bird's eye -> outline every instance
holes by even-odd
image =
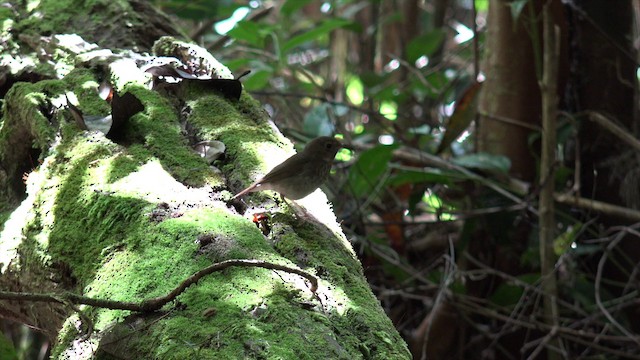
[[[325,148],[327,149],[331,149],[333,146],[333,144],[329,142],[325,144]]]

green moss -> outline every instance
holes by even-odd
[[[82,136],[69,143],[62,144],[58,156],[76,154],[68,161],[59,159],[51,170],[52,180],[59,184],[40,195],[42,203],[51,202],[52,211],[41,214],[39,224],[32,225],[32,234],[27,238],[37,238],[36,233],[41,234],[45,224],[52,227],[47,240],[38,245],[46,248],[52,263],[69,264],[75,271],[74,275],[80,284],[88,282],[93,276],[99,265],[96,260],[105,248],[132,238],[131,229],[135,229],[135,224],[141,222],[144,209],[151,206],[147,202],[137,199],[111,195],[98,191],[102,181],[92,175],[93,170],[92,166],[96,160],[110,157],[115,146],[100,135],[95,134],[87,136]]]
[[[158,316],[127,315],[126,311],[95,310],[97,329],[109,327],[104,339],[127,338],[128,349],[137,349],[137,356],[167,359],[202,358],[285,358],[316,359],[318,354],[330,354],[331,359],[351,359],[354,353],[368,348],[373,355],[378,346],[376,342],[387,340],[400,341],[384,331],[365,336],[375,329],[385,329],[373,320],[380,312],[351,307],[345,317],[331,311],[328,316],[293,304],[310,302],[309,295],[292,286],[291,278],[297,275],[277,274],[269,270],[253,268],[231,268],[206,277],[180,295],[177,300],[181,304],[157,321]],[[183,216],[156,224],[150,223],[138,229],[136,235],[141,241],[108,254],[93,281],[85,288],[88,295],[116,300],[135,301],[167,293],[186,277],[210,263],[205,257],[198,255],[199,246],[195,241],[199,234],[233,234],[234,250],[226,252],[228,257],[274,258],[273,251],[253,225],[223,210],[202,208],[189,211]],[[396,354],[387,358],[407,358],[406,354]],[[338,337],[333,336],[335,328],[342,329]],[[104,351],[110,351],[107,340]],[[109,324],[121,324],[113,327]]]
[[[135,171],[141,160],[139,153],[147,152],[140,146],[134,147],[133,156],[135,160],[122,162],[117,160],[128,156],[127,152],[115,151],[118,147],[99,134],[80,133],[75,137],[61,144],[57,152],[58,156],[69,156],[71,161],[58,158],[56,167],[50,170],[52,175],[60,174],[60,187],[52,190],[55,194],[45,193],[43,197],[55,197],[55,204],[51,215],[56,220],[49,220],[54,227],[49,236],[49,251],[53,262],[65,263],[78,270],[76,275],[80,284],[84,284],[93,278],[101,262],[95,262],[106,248],[119,244],[139,245],[147,235],[146,230],[142,233],[137,232],[138,227],[147,226],[148,220],[143,214],[152,210],[153,204],[139,198],[111,194],[100,190],[114,180],[114,174],[118,178],[129,172]],[[41,226],[34,226],[34,231],[41,231]],[[79,249],[75,244],[82,244],[83,248]]]
[[[206,95],[212,91],[193,83],[181,84],[181,96],[185,101],[191,111],[187,119],[188,124],[193,128],[198,139],[222,141],[226,147],[225,160],[226,164],[217,164],[227,177],[227,182],[239,187],[252,182],[255,169],[268,170],[264,162],[264,151],[271,151],[265,148],[274,147],[274,143],[289,149],[291,144],[283,143],[281,138],[268,123],[268,115],[259,103],[244,91],[238,101],[230,100],[216,94]],[[195,45],[179,41],[171,37],[163,37],[154,44],[154,51],[157,55],[166,56],[175,56],[182,59],[187,55],[200,54],[205,50]],[[229,78],[228,70],[207,53],[203,59],[213,72],[223,74],[222,77]],[[264,145],[264,148],[258,148],[255,144]]]
[[[401,339],[393,327],[389,319],[379,313],[379,306],[366,282],[362,282],[363,276],[361,266],[346,246],[336,246],[334,237],[328,229],[319,224],[294,220],[290,216],[279,214],[273,217],[274,224],[270,236],[275,248],[281,256],[299,264],[304,268],[315,270],[321,278],[335,287],[334,300],[338,305],[330,314],[329,318],[334,327],[342,329],[336,340],[342,347],[351,349],[350,354],[355,350],[362,352],[363,358],[376,358],[374,354],[386,354],[387,358],[396,358],[388,354],[389,349],[394,348],[393,344],[401,343]],[[407,358],[407,353],[396,353],[397,358]]]
[[[274,133],[272,128],[265,122],[260,126],[256,126],[256,120],[246,116],[248,105],[240,106],[238,102],[228,100],[216,95],[204,96],[193,93],[187,97],[187,103],[192,110],[187,122],[195,129],[197,137],[201,139],[222,141],[226,147],[225,160],[226,164],[220,167],[227,177],[227,183],[236,184],[238,188],[248,184],[254,180],[252,176],[257,168],[263,171],[269,170],[264,162],[265,158],[261,153],[275,147],[274,143],[279,143],[281,139]],[[262,109],[258,107],[251,111],[256,114],[261,113]],[[255,144],[264,145],[262,148],[256,147]]]
[[[49,35],[57,33],[58,29],[62,29],[67,24],[73,23],[74,19],[79,16],[87,10],[85,6],[79,6],[77,2],[66,0],[68,1],[40,1],[37,7],[37,12],[32,12],[30,16],[20,22],[16,28],[19,32],[34,34]],[[65,8],[67,11],[60,11]]]
[[[52,80],[40,82],[36,84],[24,83],[18,83],[11,87],[7,94],[4,106],[5,120],[0,135],[0,143],[11,143],[12,137],[15,137],[17,132],[26,132],[33,142],[33,145],[44,151],[48,149],[49,145],[55,134],[55,130],[50,125],[48,119],[44,117],[38,108],[46,106],[47,94],[56,93],[60,92],[64,87],[64,83],[60,81]],[[3,151],[16,151],[10,147],[0,147]],[[0,156],[6,156],[6,153],[0,153]]]
[[[62,189],[51,188],[51,192],[58,192],[55,209],[52,215],[57,219],[49,239],[49,249],[54,263],[65,262],[70,268],[82,270],[76,276],[87,295],[117,300],[136,301],[166,293],[186,277],[210,263],[205,257],[197,257],[198,245],[195,240],[202,233],[227,233],[234,231],[239,239],[227,255],[234,257],[248,257],[251,250],[262,248],[266,252],[270,251],[258,229],[225,211],[216,211],[209,209],[198,209],[190,211],[178,218],[165,220],[157,225],[143,214],[151,212],[149,204],[139,199],[113,195],[98,190],[107,185],[109,176],[96,176],[105,172],[99,168],[113,166],[109,156],[119,157],[123,155],[113,155],[114,145],[98,138],[88,140],[82,133],[75,138],[62,144],[59,150],[61,154],[74,154],[70,161],[57,161],[58,166],[51,169],[51,174],[66,174],[60,181]],[[96,320],[96,326],[103,328],[112,322],[124,320],[129,312],[98,309],[90,313]],[[71,340],[76,334],[69,322],[60,339],[64,343]],[[43,228],[35,225],[33,230]],[[42,197],[52,196],[49,192]]]
[[[64,77],[64,80],[73,91],[79,103],[77,106],[81,110],[84,115],[108,115],[111,111],[111,107],[108,102],[99,97],[98,90],[99,84],[94,74],[90,69],[80,68],[76,68]]]
[[[95,34],[97,29],[100,27],[105,18],[112,18],[108,15],[102,14],[97,22],[86,14],[96,14],[96,8],[100,8],[114,15],[120,14],[126,10],[132,11],[126,1],[112,0],[108,1],[104,0],[80,1],[74,0],[41,0],[36,8],[24,19],[17,24],[16,30],[22,33],[45,35],[50,35],[58,33],[76,33],[82,36],[86,35]]]
[[[13,19],[14,15],[13,11],[7,6],[8,7],[1,7],[0,10],[0,19],[6,20]],[[0,27],[1,31],[5,29],[1,29]]]
[[[238,100],[237,107],[238,111],[246,117],[253,120],[256,124],[263,125],[267,125],[269,117],[267,113],[259,102],[249,95],[247,92],[243,91],[239,101]]]
[[[135,233],[140,241],[108,255],[93,280],[85,289],[88,295],[118,300],[135,301],[165,294],[187,277],[210,263],[205,257],[197,256],[198,245],[194,240],[202,233],[216,234],[237,231],[237,240],[232,251],[227,252],[230,258],[248,257],[250,251],[261,249],[266,253],[271,251],[255,227],[224,211],[204,208],[187,212],[182,217],[164,221],[158,224],[148,223]],[[217,325],[221,329],[248,316],[242,312],[260,303],[260,299],[271,290],[271,285],[263,284],[265,269],[230,269],[224,272],[214,274],[195,284],[177,299],[186,307],[173,312],[172,316],[164,320],[161,326],[148,329],[149,335],[138,348],[143,357],[152,352],[159,358],[189,358],[194,355],[189,348],[185,350],[184,341],[196,343],[211,336],[212,326],[220,319],[208,319],[201,316],[202,312],[214,306],[230,321]],[[96,326],[101,329],[113,322],[125,319],[127,311],[96,310]],[[160,341],[153,346],[149,343],[149,337]],[[183,330],[186,325],[191,329],[187,334]]]
[[[44,163],[32,174],[43,183],[32,186],[29,201],[33,200],[20,253],[66,282],[63,286],[92,297],[129,301],[139,301],[168,293],[188,276],[214,262],[234,258],[259,259],[302,268],[319,276],[322,286],[317,299],[298,275],[255,268],[230,268],[204,277],[157,314],[133,314],[127,311],[84,308],[103,336],[98,358],[112,358],[125,348],[128,357],[173,359],[198,358],[287,358],[316,359],[323,356],[334,359],[369,358],[409,358],[397,333],[380,308],[362,276],[362,270],[347,245],[322,225],[300,222],[288,213],[273,216],[273,235],[268,242],[254,224],[241,217],[205,189],[193,189],[188,186],[224,186],[224,179],[211,171],[210,166],[190,149],[175,105],[158,93],[139,86],[117,84],[140,99],[146,108],[125,123],[121,138],[108,139],[101,133],[80,131],[73,122],[60,122],[61,141],[50,149],[56,129],[38,109],[69,89],[75,92],[86,115],[108,112],[110,107],[95,94],[96,77],[90,69],[74,69],[62,80],[16,85],[7,104],[20,107],[0,133],[0,142],[12,139],[12,130],[26,129],[27,145],[42,149]],[[244,93],[238,102],[211,94],[202,97],[200,88],[185,86],[184,101],[192,109],[187,119],[199,139],[223,141],[228,149],[222,166],[229,182],[247,182],[255,169],[263,169],[267,151],[290,147],[269,125],[260,104]],[[73,315],[68,318],[54,357],[76,337]],[[205,244],[198,241],[205,234],[211,241]],[[154,217],[157,210],[166,211],[164,216]],[[98,0],[85,5],[105,4]],[[4,146],[6,156],[12,148]]]
[[[145,149],[140,145],[136,144],[129,147],[126,153],[117,154],[111,161],[108,171],[108,182],[112,183],[123,178],[137,170],[141,166],[151,157],[151,153]]]
[[[3,121],[0,130],[0,161],[3,165],[4,176],[0,188],[3,199],[3,208],[14,206],[24,198],[24,186],[22,178],[24,173],[31,171],[47,154],[50,145],[53,141],[56,133],[55,129],[51,126],[49,119],[44,116],[40,109],[49,107],[48,98],[49,94],[56,94],[64,90],[64,82],[55,80],[47,80],[36,84],[24,83],[16,83],[7,93],[3,107]]]
[[[212,171],[206,161],[190,149],[180,127],[177,114],[169,102],[157,93],[137,86],[130,86],[125,89],[132,93],[141,100],[145,107],[145,111],[134,116],[127,124],[124,132],[127,137],[126,142],[143,142],[146,149],[161,162],[165,169],[171,173],[177,180],[192,186],[201,186],[207,183],[216,186],[224,183],[223,179]]]

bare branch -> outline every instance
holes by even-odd
[[[195,273],[186,279],[167,295],[155,298],[145,300],[141,302],[126,302],[102,299],[98,299],[82,296],[68,292],[57,294],[20,293],[14,292],[0,291],[0,300],[26,301],[41,302],[55,302],[65,304],[80,304],[103,308],[112,309],[127,310],[139,312],[151,312],[156,311],[169,302],[173,300],[190,286],[196,283],[205,276],[225,269],[231,267],[255,267],[282,271],[298,275],[308,280],[311,284],[310,291],[314,294],[318,288],[318,281],[316,277],[302,270],[282,265],[267,262],[259,260],[245,259],[234,259],[213,264]]]

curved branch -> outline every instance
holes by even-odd
[[[225,269],[231,267],[255,267],[267,269],[283,271],[301,276],[308,280],[311,284],[310,291],[315,294],[318,288],[318,279],[314,276],[302,270],[282,265],[267,262],[259,260],[245,259],[233,259],[213,264],[195,273],[186,279],[170,292],[163,296],[145,300],[141,302],[126,302],[111,300],[91,298],[71,293],[49,294],[25,293],[0,291],[0,300],[28,301],[39,302],[55,302],[65,304],[69,303],[74,304],[82,304],[97,307],[110,309],[127,310],[139,312],[151,312],[156,311],[169,302],[173,301],[176,297],[182,293],[190,286],[196,283],[205,276]]]

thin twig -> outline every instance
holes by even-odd
[[[485,111],[479,111],[479,115],[488,118],[486,119],[494,120],[508,124],[522,127],[534,131],[541,132],[542,130],[541,126],[533,124],[528,123],[511,118],[499,115],[489,113]]]
[[[511,323],[520,328],[534,330],[544,330],[551,331],[551,328],[546,324],[531,318],[524,320],[515,319],[500,313],[486,304],[476,304],[470,301],[472,297],[457,294],[453,295],[455,301],[452,305],[460,307],[461,310],[489,317],[497,320]],[[607,353],[626,358],[640,359],[640,356],[635,353],[627,352],[620,350],[618,345],[616,348],[611,348],[592,342],[599,335],[592,332],[575,330],[564,327],[557,327],[557,335],[561,336],[568,341],[592,347],[602,353]],[[625,337],[620,337],[620,341],[631,341]]]
[[[421,334],[420,339],[422,341],[421,360],[427,360],[427,350],[430,337],[430,333],[436,317],[441,310],[442,306],[444,305],[445,297],[449,292],[449,288],[455,279],[455,275],[457,272],[457,267],[455,263],[455,248],[450,238],[449,241],[449,257],[445,256],[446,263],[440,288],[436,296],[433,307],[427,316],[423,321],[428,321],[428,325],[423,334]]]
[[[168,294],[160,297],[144,300],[141,302],[126,302],[102,299],[98,299],[77,295],[72,293],[50,294],[22,293],[0,291],[0,300],[47,302],[81,304],[110,309],[127,310],[139,312],[151,312],[156,311],[169,302],[173,300],[190,286],[196,283],[205,276],[225,269],[231,267],[253,267],[283,271],[290,273],[296,274],[308,280],[311,284],[310,291],[315,294],[318,288],[318,281],[316,277],[302,270],[282,265],[267,262],[259,260],[245,259],[233,259],[213,264],[195,273],[186,279]]]
[[[445,160],[438,156],[434,155],[412,148],[401,148],[393,151],[393,156],[411,162],[455,171],[467,177],[468,179],[476,181],[489,188],[508,199],[518,204],[526,204],[529,211],[537,215],[537,211],[530,205],[525,203],[522,199],[501,187],[497,184],[489,179],[483,177],[461,166],[459,166]],[[350,146],[357,150],[368,150],[374,146],[365,144],[351,143]]]
[[[601,298],[601,285],[603,269],[607,259],[608,253],[613,250],[624,237],[628,233],[625,231],[619,233],[611,243],[607,247],[598,264],[595,281],[594,282],[595,300],[597,305],[600,310],[610,322],[612,324],[621,332],[628,337],[633,340],[640,346],[640,341],[637,336],[633,334],[623,326],[616,320],[613,317],[603,304]]]
[[[631,131],[623,128],[614,123],[614,122],[603,114],[599,112],[595,111],[587,111],[586,113],[589,120],[593,121],[617,137],[621,140],[629,145],[636,150],[640,152],[640,140],[639,140],[633,136]]]
[[[554,325],[549,333],[541,340],[536,348],[527,358],[527,360],[533,360],[537,359],[542,350],[546,348],[549,343],[556,335],[558,330],[558,326]]]
[[[494,269],[480,261],[467,252],[465,252],[465,259],[469,260],[474,265],[480,268],[488,274],[500,277],[509,282],[515,285],[531,291],[539,295],[544,295],[543,290],[538,287],[528,283],[512,275]],[[581,316],[585,317],[589,314],[572,303],[558,299],[558,304],[559,304],[575,312]],[[466,271],[464,275],[474,275],[472,271]]]
[[[624,218],[635,221],[640,221],[640,211],[629,208],[611,204],[600,201],[585,198],[570,194],[554,193],[554,198],[557,202],[591,210],[610,215]]]

